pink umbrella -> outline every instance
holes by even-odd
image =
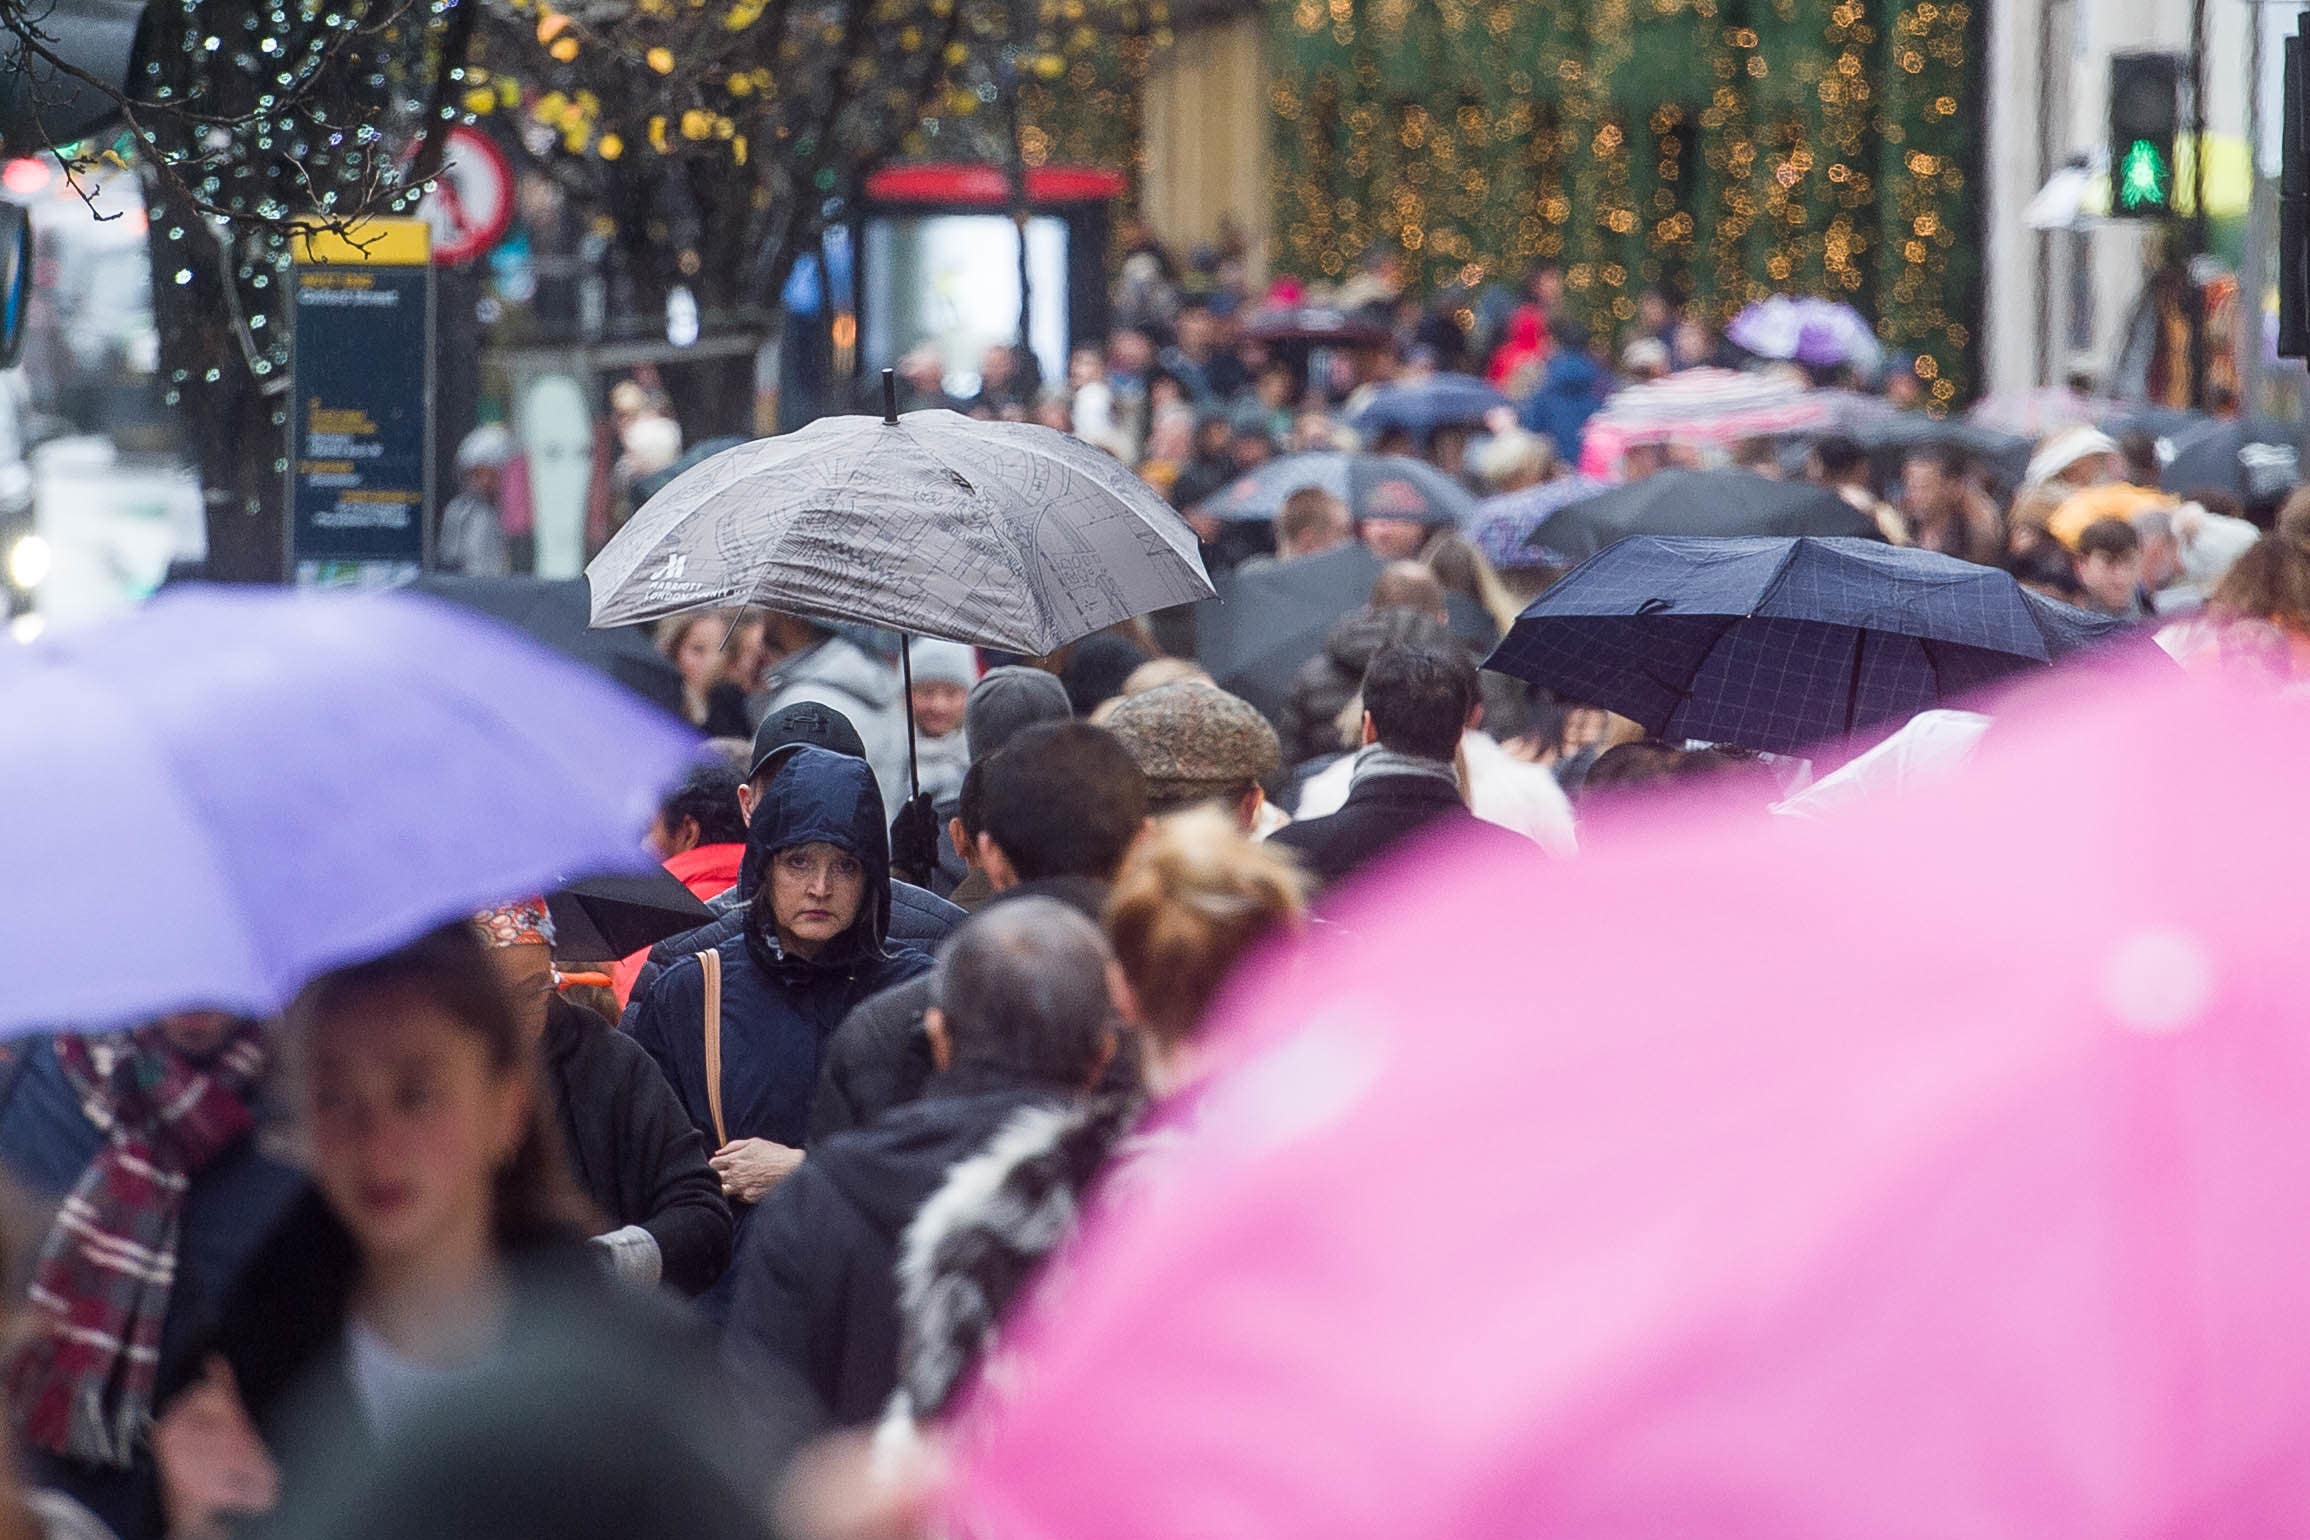
[[[1203,1097],[1168,1114],[1195,1125],[1036,1302],[999,1380],[960,1430],[955,1515],[972,1534],[1034,1540],[1708,1536],[1710,1540],[2262,1537],[2310,1532],[2310,1038],[2310,960],[2295,900],[2310,841],[2298,804],[2310,715],[2241,684],[2163,671],[2019,700],[1960,777],[1817,824],[1697,808],[1539,882],[1525,865],[1464,854],[1397,868],[1342,918],[1360,932],[1239,993]]]

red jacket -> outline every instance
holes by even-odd
[[[743,841],[699,846],[664,861],[665,869],[703,903],[736,885],[746,849]],[[613,985],[621,1008],[629,1002],[633,986],[648,957],[648,947],[618,962],[612,970]]]

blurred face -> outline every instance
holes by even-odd
[[[1095,349],[1078,349],[1071,355],[1069,367],[1069,386],[1079,390],[1101,379],[1105,372],[1104,363]]]
[[[1640,297],[1638,305],[1639,323],[1648,334],[1658,334],[1667,328],[1672,313],[1665,297],[1653,292],[1647,292]]]
[[[2112,613],[2129,612],[2135,602],[2141,578],[2142,563],[2138,552],[2119,556],[2096,551],[2081,560],[2078,570],[2079,579],[2088,596],[2097,607]]]
[[[1366,519],[1361,526],[1364,543],[1374,556],[1384,562],[1414,559],[1425,540],[1426,527],[1412,519],[1385,517]]]
[[[1144,374],[1153,362],[1154,352],[1150,338],[1135,330],[1118,333],[1109,346],[1111,365],[1120,372],[1135,375]]]
[[[525,1032],[534,1040],[542,1037],[546,1024],[548,1007],[555,994],[555,985],[550,947],[541,943],[527,943],[491,949],[489,955]]]
[[[956,731],[962,725],[968,693],[961,685],[942,680],[916,683],[911,695],[913,716],[917,729],[928,737],[942,738]]]
[[[492,1065],[482,1040],[431,1000],[411,990],[387,990],[345,1001],[312,1024],[304,1105],[317,1187],[353,1236],[367,1263],[420,1263],[446,1249],[485,1245],[493,1217],[493,1180],[517,1150],[529,1108],[523,1078]]]
[[[759,689],[769,658],[765,623],[758,619],[741,625],[733,635],[724,660],[726,678],[748,694]]]
[[[1009,383],[1015,374],[1015,360],[1009,347],[996,344],[985,351],[982,362],[982,376],[987,385],[1004,385]]]
[[[865,870],[857,858],[831,844],[820,842],[786,848],[776,853],[772,862],[773,905],[778,937],[787,951],[802,957],[814,957],[851,927],[858,915],[865,892]]]
[[[1948,475],[1944,467],[1930,459],[1912,458],[1904,464],[1902,474],[1903,500],[1912,512],[1928,512],[1945,510],[1955,502],[1959,488],[1956,479]]]
[[[1191,356],[1197,356],[1214,346],[1216,331],[1213,319],[1206,310],[1188,310],[1179,317],[1178,336],[1181,349]]]
[[[695,692],[703,692],[719,681],[722,674],[721,650],[715,626],[708,621],[690,626],[683,634],[676,649],[674,662],[686,686]]]
[[[2144,542],[2141,553],[2139,578],[2142,586],[2153,591],[2161,590],[2177,581],[2182,575],[2178,543],[2171,534],[2150,538]]]
[[[181,1012],[162,1018],[159,1023],[163,1037],[176,1052],[188,1059],[196,1061],[206,1060],[220,1051],[234,1030],[236,1018],[227,1013],[211,1011]]]

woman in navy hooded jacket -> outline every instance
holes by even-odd
[[[800,1162],[824,1044],[855,1004],[930,969],[930,957],[888,941],[891,894],[888,842],[877,785],[865,762],[808,746],[799,750],[772,784],[754,820],[755,843],[769,858],[742,934],[715,948],[721,976],[720,1129],[708,1085],[705,1030],[706,974],[701,953],[670,967],[648,988],[632,1026],[633,1037],[654,1057],[713,1153],[712,1162],[740,1219]]]

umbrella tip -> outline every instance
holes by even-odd
[[[897,425],[899,421],[897,405],[896,372],[891,368],[886,368],[881,371],[883,400],[885,409],[884,424],[889,425]]]

